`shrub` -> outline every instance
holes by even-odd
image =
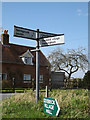
[[[90,89],[90,71],[86,72],[88,73],[85,73],[83,80],[83,88],[87,88]]]
[[[2,80],[2,89],[7,88],[12,88],[12,84],[10,80]]]

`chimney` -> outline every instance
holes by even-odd
[[[7,34],[8,32],[8,30],[4,30],[4,32],[5,33],[1,34],[1,43],[4,45],[9,45],[9,34]]]

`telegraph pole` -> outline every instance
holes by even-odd
[[[37,31],[36,34],[36,104],[38,102],[39,98],[39,29],[35,30]]]

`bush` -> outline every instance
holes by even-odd
[[[8,88],[12,88],[12,82],[9,80],[2,80],[2,89]]]
[[[83,88],[87,88],[90,89],[90,71],[86,72],[88,73],[85,73],[83,80]]]

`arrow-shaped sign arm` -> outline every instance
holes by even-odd
[[[57,116],[58,116],[60,109],[60,108],[56,99],[55,99],[58,109],[56,115]]]

